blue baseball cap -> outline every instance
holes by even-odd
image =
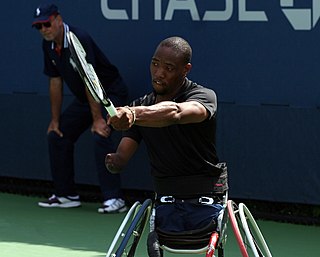
[[[50,16],[59,14],[59,11],[57,6],[53,4],[45,3],[44,4],[40,4],[35,10],[34,15],[34,19],[32,25],[32,26],[38,23],[44,23],[49,21],[50,20]]]

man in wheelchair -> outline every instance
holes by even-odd
[[[176,194],[172,196],[157,195],[151,220],[155,223],[151,225],[151,231],[148,237],[148,253],[150,257],[158,257],[163,256],[162,250],[160,246],[165,246],[174,249],[186,249],[190,250],[203,248],[207,246],[213,231],[216,231],[218,223],[218,217],[222,211],[226,202],[227,178],[227,171],[224,163],[219,163],[216,168],[221,169],[222,173],[218,175],[219,179],[216,181],[210,176],[206,177],[206,181],[200,181],[205,178],[194,177],[194,178],[189,177],[176,183],[179,187],[182,183],[184,188],[172,190]],[[215,186],[210,191],[210,182]],[[202,184],[203,188],[196,188]],[[195,185],[195,190],[193,190],[193,185]]]
[[[156,195],[154,231],[150,233],[148,240],[150,256],[161,256],[162,252],[158,248],[158,244],[178,245],[180,240],[181,248],[191,244],[189,239],[201,234],[198,245],[208,244],[208,238],[217,226],[217,218],[223,207],[222,204],[223,198],[228,188],[227,181],[227,169],[225,163],[219,163],[216,151],[216,129],[217,101],[215,92],[188,79],[187,75],[191,69],[192,49],[187,41],[179,37],[171,37],[160,42],[151,60],[150,69],[153,88],[152,92],[134,101],[130,106],[118,107],[116,116],[108,118],[108,123],[116,129],[125,131],[116,152],[108,154],[106,158],[106,165],[109,171],[113,173],[121,171],[137,149],[139,144],[142,140],[145,142],[149,156]]]

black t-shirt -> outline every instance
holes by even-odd
[[[82,102],[87,102],[87,99],[85,91],[85,86],[75,67],[75,65],[71,58],[70,52],[68,48],[68,41],[65,34],[70,30],[76,35],[84,48],[86,52],[86,59],[88,63],[92,64],[97,74],[97,75],[107,94],[112,94],[120,96],[127,96],[127,89],[124,83],[117,83],[121,78],[117,68],[112,64],[96,44],[87,32],[75,27],[64,24],[64,44],[59,55],[56,51],[54,42],[43,40],[42,46],[44,54],[44,74],[50,77],[62,77],[73,94]]]
[[[161,128],[153,128],[134,125],[129,130],[124,132],[124,136],[132,138],[139,143],[142,139],[146,144],[150,160],[152,175],[160,178],[192,175],[207,174],[212,170],[212,166],[218,162],[218,158],[216,152],[215,140],[216,128],[216,116],[217,104],[216,95],[213,90],[206,88],[186,79],[185,85],[180,93],[172,100],[178,103],[188,101],[197,101],[203,105],[209,113],[209,117],[204,122],[179,125],[172,125]],[[147,106],[155,104],[155,95],[153,92],[145,96],[134,101],[131,105],[140,106]]]

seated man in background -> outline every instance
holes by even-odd
[[[152,92],[134,101],[130,107],[117,107],[117,115],[108,119],[108,124],[112,125],[116,130],[124,130],[123,137],[115,153],[111,153],[106,156],[106,166],[112,172],[117,173],[126,165],[137,149],[140,142],[144,140],[149,156],[156,195],[155,211],[155,231],[173,233],[193,230],[206,227],[210,224],[216,225],[216,220],[223,207],[221,203],[224,194],[228,188],[226,166],[218,162],[216,150],[216,127],[217,101],[215,92],[186,78],[192,67],[191,62],[192,50],[187,41],[179,37],[171,37],[162,41],[156,49],[151,61],[150,68],[153,88]],[[157,249],[157,235],[153,231],[149,236],[149,245]],[[149,256],[161,256],[162,252],[149,249]]]

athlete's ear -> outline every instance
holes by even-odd
[[[191,63],[187,63],[185,66],[184,70],[185,74],[184,73],[185,77],[190,71],[192,67],[192,64]]]

